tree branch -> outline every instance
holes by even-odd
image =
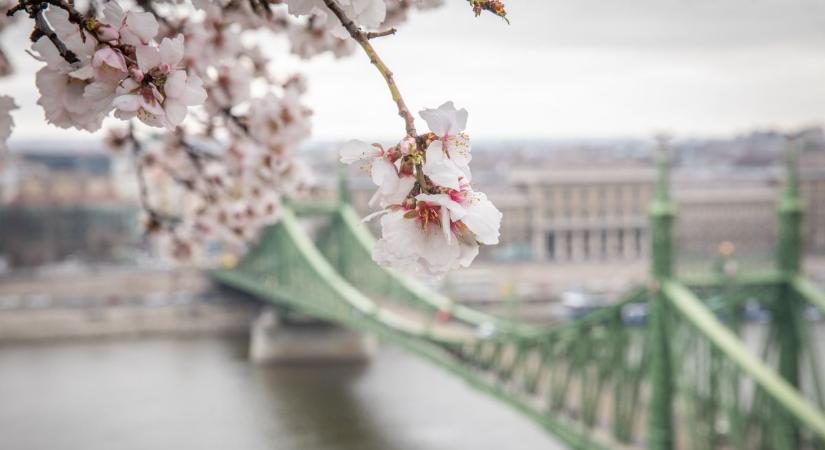
[[[353,39],[360,45],[367,55],[372,63],[382,75],[390,91],[393,101],[397,104],[398,114],[404,119],[407,135],[415,138],[417,134],[415,129],[414,118],[407,107],[390,70],[379,56],[369,41],[368,34],[361,31],[334,0],[324,0],[325,4],[335,15]]]

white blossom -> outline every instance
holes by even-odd
[[[421,113],[432,131],[420,140],[407,136],[397,145],[386,150],[377,145],[369,145],[360,141],[349,141],[341,149],[341,162],[349,164],[363,161],[378,189],[369,205],[379,204],[381,209],[364,219],[368,220],[381,215],[382,234],[373,252],[373,259],[380,264],[408,272],[438,277],[450,270],[468,266],[478,254],[480,245],[493,245],[498,243],[502,214],[483,193],[475,191],[470,187],[470,166],[469,139],[464,133],[468,115],[466,110],[455,108],[452,102],[448,102],[435,109],[425,109]]]
[[[345,164],[351,164],[357,162],[363,162],[362,168],[370,172],[371,179],[379,188],[369,201],[370,206],[379,205],[384,208],[394,205],[398,205],[406,199],[416,182],[412,174],[406,174],[400,173],[397,163],[394,159],[394,155],[375,145],[370,145],[360,140],[350,140],[340,150],[340,161]]]
[[[373,259],[378,263],[408,273],[436,277],[442,276],[451,270],[461,267],[468,267],[478,252],[478,246],[468,244],[457,239],[448,240],[440,222],[425,219],[421,216],[406,218],[408,210],[400,209],[385,214],[381,220],[382,236],[373,249]],[[438,210],[428,208],[427,214],[432,217]]]
[[[419,114],[427,123],[429,128],[437,137],[439,141],[435,143],[449,159],[453,166],[462,172],[465,179],[471,182],[471,174],[468,166],[472,159],[469,138],[463,133],[466,127],[468,116],[466,109],[457,110],[452,101],[447,101],[436,109],[424,109]],[[445,168],[439,168],[442,172]]]

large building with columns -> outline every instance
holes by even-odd
[[[520,188],[529,204],[530,245],[532,258],[537,261],[598,261],[639,259],[648,253],[647,239],[648,229],[646,212],[651,196],[655,170],[649,167],[606,168],[571,168],[567,170],[515,171],[511,173],[511,183]]]

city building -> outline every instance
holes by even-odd
[[[89,261],[109,261],[123,256],[126,250],[135,247],[140,243],[140,231],[137,223],[139,206],[127,185],[134,184],[134,177],[124,173],[113,156],[90,144],[79,147],[77,143],[58,148],[52,142],[48,145],[38,143],[20,147],[6,154],[0,163],[0,235],[14,239],[0,239],[0,261],[12,267],[28,267],[74,259]]]
[[[522,191],[529,202],[530,221],[529,230],[533,261],[577,261],[639,259],[647,253],[647,208],[650,201],[655,172],[652,167],[572,167],[564,169],[511,171],[509,182]],[[506,234],[520,236],[518,232],[506,229]]]

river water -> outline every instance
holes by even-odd
[[[394,348],[384,347],[370,364],[361,366],[313,367],[255,367],[247,362],[245,340],[220,338],[175,339],[155,338],[132,340],[74,341],[60,343],[0,345],[0,449],[5,450],[212,450],[439,450],[562,449],[560,445],[541,428],[504,405],[475,391],[460,380]]]

